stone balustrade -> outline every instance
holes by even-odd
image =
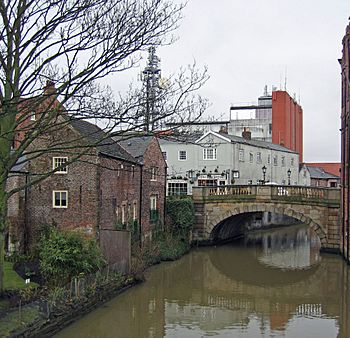
[[[251,197],[258,199],[265,199],[277,200],[281,199],[286,200],[318,200],[321,202],[331,201],[335,203],[339,203],[340,195],[340,190],[337,188],[330,188],[308,187],[302,186],[268,185],[243,185],[239,186],[235,185],[227,185],[223,186],[201,187],[193,187],[193,194],[194,198],[203,198],[205,199],[209,197],[219,196],[236,199]]]

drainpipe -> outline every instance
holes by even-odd
[[[139,192],[140,196],[139,201],[140,201],[139,210],[139,243],[140,249],[142,246],[142,219],[143,201],[143,191],[142,187],[143,179],[143,166],[141,163],[140,168],[140,187]]]
[[[349,249],[350,244],[349,241],[349,210],[349,201],[350,193],[349,188],[350,166],[349,168],[350,162],[350,145],[349,120],[349,116],[348,118],[347,124],[348,126],[348,130],[347,128],[348,136],[348,155],[347,162],[348,166],[347,171],[348,171],[347,180],[347,227],[347,244],[346,242],[347,248],[347,261],[349,264],[349,256],[350,258]],[[347,111],[347,115],[345,111],[345,116],[348,116],[348,114],[350,114],[350,65],[350,40],[348,37],[347,46],[347,60],[348,65],[347,84],[347,97],[349,101],[348,112]]]
[[[29,178],[29,174],[27,171],[25,174],[25,181],[24,200],[24,249],[25,253],[28,253],[28,204],[28,192],[29,186],[28,188]]]
[[[164,195],[163,212],[163,232],[165,228],[166,216],[166,199],[167,183],[167,167],[165,164],[164,171]]]

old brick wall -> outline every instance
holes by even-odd
[[[112,230],[118,227],[123,227],[126,229],[131,230],[135,215],[137,220],[139,223],[140,193],[140,176],[141,166],[138,164],[105,157],[100,157],[99,177],[100,187],[99,185],[100,201],[100,205],[99,210],[100,216],[100,228]],[[122,222],[122,212],[124,212],[124,222]],[[136,203],[136,210],[133,209]],[[136,211],[136,216],[133,212]]]
[[[42,225],[50,225],[55,224],[61,229],[73,229],[80,230],[84,233],[90,236],[94,236],[97,225],[98,198],[97,189],[98,184],[97,165],[98,158],[95,149],[91,148],[88,155],[84,155],[77,161],[68,165],[67,173],[63,174],[56,173],[29,188],[28,197],[28,203],[27,207],[29,231],[29,240],[31,244],[37,239],[39,230]],[[76,155],[77,148],[57,153],[50,152],[30,161],[29,168],[30,175],[29,179],[33,181],[42,174],[53,168],[53,156],[68,157],[68,161]],[[72,140],[72,144],[76,144],[77,134],[72,128],[67,127],[58,131],[56,135],[52,134],[45,138],[41,138],[35,141],[32,146],[34,148],[45,148],[47,142],[50,142],[50,137],[57,138],[59,137],[66,141]],[[68,208],[53,208],[53,191],[68,191]]]
[[[165,190],[166,184],[166,164],[160,147],[157,139],[153,138],[150,142],[144,155],[144,164],[142,176],[142,189],[143,193],[142,200],[142,230],[144,238],[149,238],[156,227],[164,225]],[[157,196],[157,208],[159,215],[158,222],[151,222],[150,218],[151,196]],[[152,168],[155,168],[155,179],[152,179]]]

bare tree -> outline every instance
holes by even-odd
[[[130,91],[127,96],[114,101],[112,92],[100,84],[101,80],[110,74],[116,74],[135,66],[139,60],[139,53],[151,47],[171,43],[173,39],[172,32],[177,28],[184,4],[177,5],[165,0],[0,0],[0,102],[1,106],[0,117],[0,292],[3,288],[4,231],[6,226],[7,204],[9,197],[26,186],[7,189],[6,184],[15,165],[22,164],[49,151],[74,151],[74,155],[70,159],[70,163],[88,152],[85,148],[77,149],[77,143],[62,139],[50,139],[49,145],[44,148],[32,147],[35,141],[59,130],[76,119],[93,119],[108,132],[121,133],[127,131],[143,130],[144,121],[138,117],[145,103],[137,91]],[[207,78],[206,71],[198,74],[193,67],[187,72],[183,72],[162,92],[164,107],[156,119],[171,118],[177,114],[180,119],[192,119],[201,114],[207,102],[193,96],[193,92],[202,86]],[[54,169],[40,175],[29,183],[34,184],[52,174]],[[44,94],[41,90],[46,83]]]

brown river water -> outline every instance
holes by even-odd
[[[329,254],[320,254],[318,237],[305,226],[301,225],[252,233],[242,240],[219,246],[194,249],[178,261],[162,263],[149,269],[146,275],[147,281],[130,289],[60,332],[54,337],[118,337],[122,338],[195,337],[243,337],[326,338],[350,338],[350,269],[340,256]]]

